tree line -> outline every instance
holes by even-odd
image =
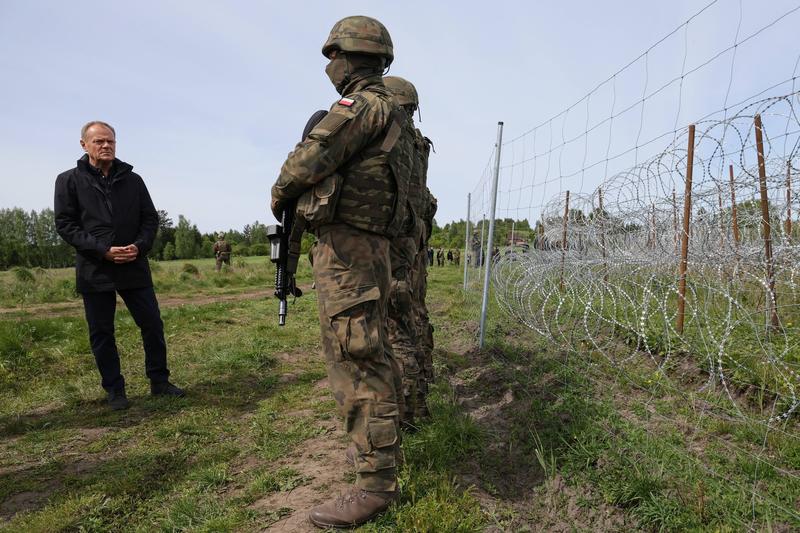
[[[7,208],[0,211],[0,269],[6,269],[16,266],[54,268],[73,266],[75,251],[59,237],[55,229],[53,209],[48,208],[38,211],[26,211],[20,208]],[[184,215],[178,215],[177,225],[165,210],[158,210],[159,226],[149,258],[158,260],[213,258],[213,246],[219,232],[203,233]],[[269,255],[269,243],[266,224],[256,221],[244,226],[241,230],[231,229],[223,232],[235,256]],[[429,245],[436,249],[463,249],[465,240],[465,220],[460,220],[440,226],[435,221]],[[516,238],[528,241],[535,235],[527,220],[517,221],[508,218],[495,220],[495,242],[500,248],[509,244],[513,225]],[[303,239],[302,252],[306,253],[315,238],[307,233]],[[479,236],[481,232],[481,221],[471,222],[471,233]],[[484,220],[486,230],[488,230],[488,220]]]
[[[494,235],[494,242],[497,247],[502,248],[510,245],[513,231],[515,242],[523,241],[530,244],[535,234],[527,219],[519,220],[505,218],[495,220]],[[435,220],[429,244],[432,249],[464,249],[465,243],[466,222],[462,219],[439,227]],[[470,221],[470,233],[480,239],[482,233],[480,229],[484,228],[483,235],[484,242],[486,242],[489,225],[489,219]]]

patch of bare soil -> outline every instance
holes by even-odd
[[[284,532],[313,532],[320,531],[308,521],[308,514],[311,508],[345,491],[352,482],[346,478],[353,468],[345,462],[345,448],[344,435],[337,420],[319,422],[325,429],[325,434],[303,442],[299,451],[275,464],[275,468],[288,467],[298,472],[307,482],[289,491],[272,493],[265,496],[252,504],[251,508],[277,519],[263,530],[265,531]]]
[[[601,503],[588,487],[569,487],[559,474],[544,482],[536,492],[535,496],[523,506],[519,505],[515,506],[515,514],[509,523],[504,524],[503,528],[493,527],[488,528],[487,532],[514,531],[541,531],[554,532],[595,531],[619,531],[635,529],[634,525],[625,523],[625,518],[617,508]]]
[[[537,466],[535,457],[531,457],[513,442],[514,423],[512,413],[521,407],[522,398],[517,396],[504,373],[491,365],[491,359],[476,352],[466,354],[469,363],[467,367],[458,370],[448,378],[458,402],[468,415],[472,417],[488,435],[487,446],[482,456],[474,459],[464,472],[464,481],[475,486],[480,500],[489,502],[494,499],[508,502],[529,500],[533,491],[542,481],[541,471]]]
[[[5,520],[9,519],[19,512],[26,511],[31,509],[40,507],[49,497],[52,492],[48,491],[37,492],[35,491],[28,491],[15,494],[0,503],[0,523]]]
[[[537,376],[536,382],[521,384],[514,377],[515,366],[497,365],[491,352],[470,351],[464,354],[468,364],[456,370],[448,378],[458,401],[463,408],[488,435],[487,446],[483,453],[464,466],[461,474],[462,484],[474,486],[473,494],[490,515],[500,517],[499,525],[489,527],[486,531],[612,531],[630,528],[623,513],[617,508],[596,503],[601,500],[594,496],[590,487],[571,487],[558,475],[552,479],[547,479],[530,445],[533,436],[528,427],[536,427],[533,420],[529,424],[520,418],[531,412],[530,404],[533,396],[546,401],[553,398],[553,384],[550,375]],[[564,413],[564,422],[569,423],[569,413]]]
[[[63,476],[79,476],[93,471],[103,459],[101,455],[86,452],[84,447],[100,438],[108,432],[110,428],[80,428],[76,437],[67,442],[58,453],[65,463],[60,475],[51,479],[36,491],[26,491],[13,494],[0,502],[0,523],[12,519],[17,513],[37,510],[46,504],[54,492],[61,487]],[[18,475],[46,462],[48,457],[43,456],[38,460],[0,468],[0,475],[5,476]],[[11,440],[4,443],[8,444]]]

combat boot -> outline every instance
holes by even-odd
[[[423,399],[418,399],[415,414],[415,418],[421,422],[427,422],[430,418],[430,413],[425,400]]]
[[[186,392],[182,389],[169,382],[162,382],[160,383],[151,383],[151,396],[158,396],[184,397]]]
[[[397,496],[397,491],[385,492],[371,492],[352,486],[347,492],[328,502],[314,507],[309,514],[309,520],[316,526],[322,528],[347,528],[356,526],[366,523],[387,509]]]
[[[129,402],[126,396],[125,389],[121,389],[115,390],[108,391],[108,403],[112,410],[124,410],[129,408]]]

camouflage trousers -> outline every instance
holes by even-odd
[[[218,273],[221,269],[223,263],[230,265],[230,258],[229,256],[227,257],[217,257],[216,260],[215,269]]]
[[[412,425],[417,407],[419,390],[420,368],[419,364],[422,357],[422,352],[419,345],[413,303],[412,271],[421,236],[421,226],[417,225],[410,235],[397,237],[392,239],[390,250],[392,281],[388,310],[388,323],[389,337],[395,357],[400,366],[404,407],[401,418],[405,424]]]
[[[426,304],[427,282],[427,269],[428,259],[425,247],[416,255],[412,272],[412,287],[414,318],[421,351],[420,368],[420,379],[418,383],[418,399],[417,403],[418,415],[423,416],[427,415],[427,409],[425,401],[430,386],[434,381],[434,377],[432,353],[434,345],[433,338],[433,327],[430,322]]]
[[[357,476],[356,485],[367,491],[390,491],[396,489],[396,474],[400,459],[400,441],[399,418],[402,398],[398,393],[401,387],[398,377],[400,373],[389,342],[386,321],[390,283],[389,239],[344,224],[330,224],[319,229],[311,254],[318,301],[322,348],[326,361],[329,383],[346,431],[358,450],[355,463]]]

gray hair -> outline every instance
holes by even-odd
[[[103,126],[111,130],[115,137],[116,134],[114,128],[109,124],[105,122],[94,120],[96,121],[91,121],[85,124],[81,129],[81,139],[86,139],[86,133],[91,126],[99,125]]]

